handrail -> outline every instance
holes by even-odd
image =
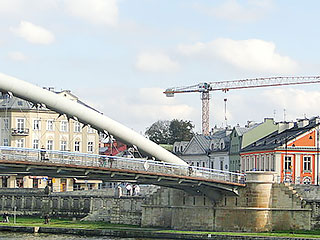
[[[24,148],[20,148],[4,146],[0,146],[0,158],[7,160],[17,160],[33,162],[48,162],[64,164],[70,164],[84,166],[105,167],[119,169],[123,169],[157,173],[163,173],[181,176],[188,176],[199,177],[207,179],[220,180],[235,183],[244,183],[245,179],[244,174],[237,173],[220,170],[201,167],[189,166],[175,164],[140,158],[130,158],[126,157],[110,156],[94,154],[75,152],[40,149]]]

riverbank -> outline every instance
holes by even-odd
[[[215,239],[228,240],[235,239],[242,240],[260,239],[258,240],[293,239],[320,239],[320,231],[301,231],[293,233],[285,232],[261,233],[224,232],[212,232],[190,231],[184,231],[166,230],[151,228],[141,228],[136,226],[126,225],[120,225],[110,224],[103,222],[85,222],[60,219],[55,219],[50,222],[50,224],[44,224],[43,219],[35,218],[18,218],[16,224],[12,223],[0,223],[0,231],[22,232],[27,233],[39,233],[62,234],[70,234],[84,236],[105,236],[127,238],[147,238],[170,239]]]

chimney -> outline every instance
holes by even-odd
[[[294,127],[294,122],[279,122],[278,125],[278,133],[284,132],[285,130],[290,129]]]
[[[298,119],[297,122],[298,128],[302,128],[308,125],[309,123],[309,119]]]

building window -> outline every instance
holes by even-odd
[[[275,155],[271,155],[271,171],[274,171],[275,169]]]
[[[7,118],[3,119],[4,123],[4,129],[7,130],[9,129],[9,119],[5,119]]]
[[[290,156],[285,156],[284,169],[286,171],[291,171],[292,167],[292,157]]]
[[[41,121],[37,119],[33,121],[33,130],[40,130],[41,122]]]
[[[92,153],[93,151],[93,142],[88,142],[88,152]]]
[[[220,170],[223,170],[223,160],[220,160]]]
[[[17,119],[17,130],[23,131],[25,128],[25,119]]]
[[[261,157],[261,171],[264,171],[265,169],[265,157],[263,154]]]
[[[38,139],[34,139],[33,142],[33,148],[35,149],[39,149],[39,140]]]
[[[88,127],[87,132],[90,133],[94,133],[94,129],[90,126],[88,124]]]
[[[269,171],[270,159],[269,155],[266,155],[266,162],[265,167],[265,171]]]
[[[74,151],[79,152],[80,152],[80,141],[75,141],[74,147]]]
[[[203,162],[202,165],[202,167],[205,167],[205,162]]]
[[[304,156],[303,159],[303,171],[311,171],[311,156]]]
[[[53,140],[48,140],[47,143],[47,149],[49,150],[53,150]]]
[[[66,151],[67,149],[67,141],[62,140],[60,143],[60,150],[62,151]]]
[[[63,132],[67,132],[68,130],[68,121],[61,121],[60,131]]]
[[[3,139],[3,146],[9,146],[9,142],[8,139]]]
[[[224,144],[222,143],[220,143],[220,149],[221,151],[224,147]]]
[[[74,127],[74,132],[80,132],[81,130],[81,124],[79,122],[75,122]]]
[[[24,148],[24,139],[18,139],[16,143],[18,148]]]
[[[54,125],[53,120],[47,120],[47,130],[49,131],[53,131],[54,129]]]
[[[249,158],[247,155],[246,160],[246,171],[249,171],[250,167],[249,169],[250,166],[249,165]]]

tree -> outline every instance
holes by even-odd
[[[148,128],[147,129],[145,133],[149,138],[151,140],[158,144],[172,144],[176,141],[188,141],[192,138],[193,134],[193,130],[194,126],[193,126],[191,121],[187,121],[174,119],[175,120],[169,121],[168,120],[162,121],[160,120],[154,123]]]
[[[148,128],[147,129],[145,133],[151,141],[152,141],[158,144],[168,144],[170,139],[169,132],[170,121],[167,120],[163,121],[160,120],[154,123]]]
[[[194,127],[191,121],[187,121],[174,119],[170,123],[169,129],[170,139],[170,144],[172,144],[177,141],[190,141],[193,136],[193,129]]]

